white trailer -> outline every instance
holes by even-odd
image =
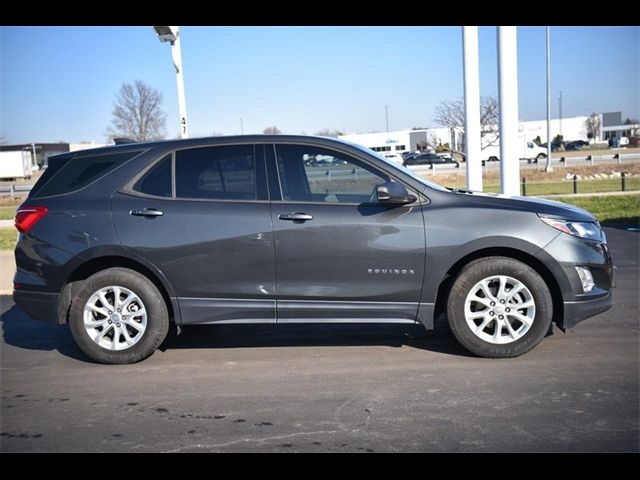
[[[518,154],[520,160],[536,161],[537,162],[546,159],[547,153],[546,148],[539,146],[531,140],[526,140],[525,135],[519,135],[518,140]],[[500,161],[500,147],[499,143],[493,146],[487,146],[481,150],[481,160],[490,161]]]
[[[0,180],[4,180],[24,178],[30,179],[32,172],[32,155],[30,151],[24,150],[17,150],[15,151],[6,151],[0,152]]]

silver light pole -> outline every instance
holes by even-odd
[[[547,105],[547,155],[545,172],[552,172],[551,157],[551,128],[550,124],[551,118],[551,80],[550,57],[550,27],[546,25],[546,83]]]
[[[501,193],[510,196],[520,195],[520,186],[519,173],[520,169],[517,144],[518,138],[518,86],[517,63],[517,31],[515,26],[497,26],[498,52],[498,81],[499,97],[500,163]]]
[[[179,112],[180,118],[180,138],[188,138],[188,130],[186,106],[182,61],[179,26],[153,26],[154,29],[161,42],[170,42],[171,48],[171,53],[176,73]]]
[[[389,130],[388,112],[388,105],[385,105],[385,116],[386,128],[386,132],[390,131]]]
[[[465,119],[465,154],[467,177],[467,190],[482,191],[483,187],[481,156],[481,133],[480,110],[478,30],[478,26],[462,26],[463,42],[463,63],[464,85]]]

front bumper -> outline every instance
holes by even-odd
[[[564,313],[560,328],[565,329],[571,328],[580,322],[598,314],[606,311],[610,309],[612,305],[612,292],[611,290],[603,297],[589,300],[564,302]]]
[[[59,315],[58,309],[60,302],[60,295],[56,293],[22,290],[13,290],[13,301],[32,318],[36,320],[44,321],[49,323],[60,324],[65,322],[60,319],[64,316]]]

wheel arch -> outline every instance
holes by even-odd
[[[542,277],[549,289],[552,298],[553,306],[553,313],[552,322],[559,325],[563,317],[563,301],[562,292],[558,283],[551,271],[544,263],[534,256],[526,252],[514,248],[504,247],[490,247],[477,250],[467,254],[454,263],[446,273],[438,288],[434,308],[434,320],[438,318],[442,313],[446,312],[446,306],[450,289],[460,272],[466,265],[475,260],[482,258],[494,256],[500,256],[514,259],[524,263],[533,269]]]
[[[136,272],[146,277],[157,287],[164,299],[169,313],[170,321],[180,324],[181,320],[179,307],[177,303],[170,294],[171,290],[165,279],[159,274],[155,272],[150,268],[137,260],[125,256],[110,254],[91,258],[76,266],[69,276],[61,292],[60,300],[58,309],[59,323],[68,323],[68,312],[71,304],[71,300],[79,287],[81,281],[100,271],[116,267],[127,268]]]

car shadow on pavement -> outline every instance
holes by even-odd
[[[4,343],[23,349],[49,351],[56,350],[66,356],[80,360],[87,361],[88,357],[78,348],[67,325],[58,325],[32,320],[18,306],[14,305],[9,310],[3,313],[0,318]]]
[[[444,322],[441,318],[434,331],[427,331],[419,325],[361,324],[321,324],[241,325],[196,325],[183,327],[180,336],[172,332],[159,349],[163,351],[174,349],[248,348],[330,346],[379,346],[400,347],[405,346],[459,356],[471,356],[468,352],[459,345]],[[24,349],[49,351],[56,350],[65,356],[82,361],[92,361],[77,347],[67,325],[56,325],[30,319],[19,307],[13,305],[0,319],[5,344]]]
[[[294,347],[333,346],[380,346],[397,347],[408,346],[429,351],[459,356],[471,356],[455,339],[446,324],[439,321],[435,330],[427,331],[420,325],[364,324],[292,324],[270,325],[203,325],[183,326],[181,335],[171,335],[162,346],[160,350],[209,348]]]

